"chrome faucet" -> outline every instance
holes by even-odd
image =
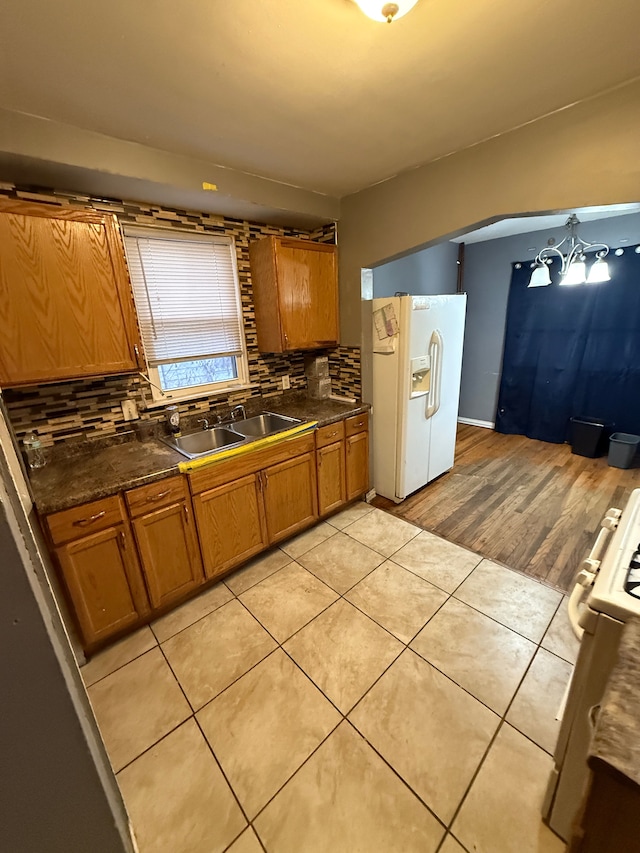
[[[246,411],[243,404],[236,405],[226,416],[217,415],[216,423],[219,424],[232,423],[239,419],[246,419]]]
[[[197,423],[202,423],[203,425],[203,430],[208,430],[209,428],[209,421],[207,417],[197,418]]]

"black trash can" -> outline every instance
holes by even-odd
[[[571,417],[571,439],[572,453],[578,455],[592,458],[603,455],[607,450],[607,441],[613,425],[605,423],[603,420],[589,417]]]

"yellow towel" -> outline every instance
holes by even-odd
[[[270,435],[245,444],[233,447],[227,450],[215,451],[209,455],[178,463],[180,472],[187,473],[254,450],[298,436],[303,433],[315,429],[318,423],[317,421],[309,421],[295,426],[285,431]]]

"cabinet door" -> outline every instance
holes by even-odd
[[[118,525],[69,543],[56,549],[64,580],[77,617],[85,645],[89,646],[136,623],[145,609],[139,606],[138,596],[130,579],[138,570],[133,544],[126,535],[124,525]]]
[[[261,484],[258,474],[252,474],[232,482],[195,495],[193,501],[206,577],[211,578],[216,577],[258,553],[267,547],[267,536],[260,490]]]
[[[10,386],[137,370],[140,356],[140,342],[123,250],[115,218],[109,215],[4,201],[0,205],[0,386]]]
[[[347,501],[366,493],[369,487],[369,460],[368,431],[363,431],[347,437],[346,442],[346,479]]]
[[[310,452],[267,468],[261,472],[263,486],[265,513],[269,542],[279,541],[309,526],[318,516],[317,507],[316,474],[314,453]]]
[[[345,472],[345,446],[343,441],[339,441],[317,450],[318,503],[320,517],[340,506],[346,499]]]
[[[142,569],[153,608],[158,608],[184,596],[203,582],[203,572],[197,539],[189,508],[184,500],[135,518],[132,522],[140,556]]]
[[[335,345],[338,339],[338,301],[335,247],[312,244],[307,248],[302,241],[278,240],[276,251],[276,264],[281,324],[284,350],[307,349]]]

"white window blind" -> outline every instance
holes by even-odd
[[[152,366],[189,359],[225,356],[242,356],[244,342],[234,246],[230,238],[197,234],[161,232],[125,227],[124,233],[125,245],[136,305],[148,362]]]

